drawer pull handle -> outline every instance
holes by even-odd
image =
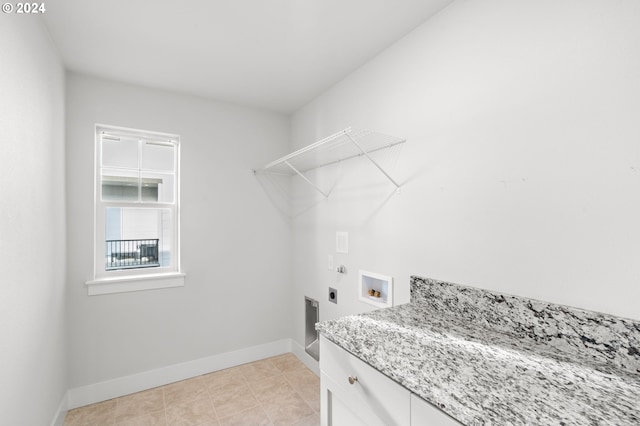
[[[359,381],[358,380],[357,376],[349,376],[348,380],[351,385],[352,383],[352,386],[355,382]]]

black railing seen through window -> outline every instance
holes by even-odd
[[[130,240],[106,240],[106,245],[105,249],[106,257],[105,270],[134,268],[155,267],[160,266],[158,252],[159,239],[134,239]]]

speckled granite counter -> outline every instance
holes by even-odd
[[[542,425],[640,425],[640,322],[603,314],[417,277],[411,277],[411,303],[405,305],[319,323],[316,328],[327,338],[463,423],[469,425],[509,424]]]

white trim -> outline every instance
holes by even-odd
[[[51,426],[63,426],[65,418],[67,413],[68,408],[68,391],[65,391],[62,399],[59,405],[51,423]]]
[[[292,340],[292,353],[299,359],[312,371],[319,377],[320,373],[319,362],[304,351],[304,347],[294,340]],[[320,358],[322,355],[320,353]]]
[[[111,134],[117,136],[129,136],[133,133],[143,138],[152,139],[166,139],[172,141],[179,140],[181,135],[170,133],[138,129],[107,124],[99,123],[95,123],[96,129],[100,129],[100,132]]]
[[[107,400],[164,385],[208,373],[282,354],[291,352],[292,341],[288,338],[267,343],[173,365],[80,387],[69,389],[67,396],[67,408],[71,409]]]
[[[86,282],[88,296],[127,292],[165,288],[178,287],[183,287],[186,273],[166,273],[164,274],[154,274],[105,278],[91,280]]]

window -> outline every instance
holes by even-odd
[[[95,201],[95,279],[87,283],[90,295],[183,285],[183,278],[179,266],[179,196],[179,136],[104,126],[96,126]]]

